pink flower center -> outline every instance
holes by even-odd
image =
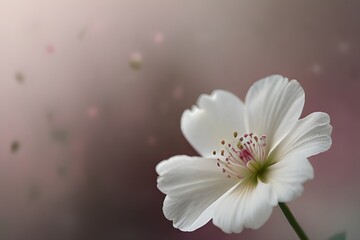
[[[264,170],[264,163],[267,157],[266,144],[266,136],[264,135],[260,137],[251,133],[240,136],[239,137],[237,132],[234,132],[234,140],[230,143],[225,142],[225,140],[221,141],[222,148],[219,155],[215,150],[213,153],[213,155],[217,156],[217,166],[221,168],[222,172],[226,174],[228,178],[234,177],[241,178],[245,177],[245,173],[249,173],[254,176],[260,172]]]

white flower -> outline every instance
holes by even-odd
[[[288,202],[299,196],[303,190],[302,184],[313,177],[313,169],[307,158],[318,153],[328,150],[331,145],[331,133],[332,129],[329,117],[326,113],[316,112],[300,119],[305,99],[304,92],[302,88],[296,80],[290,80],[278,75],[273,75],[258,81],[249,89],[245,99],[245,103],[229,92],[221,90],[214,91],[211,96],[201,95],[196,106],[184,112],[181,119],[181,129],[186,138],[202,157],[175,156],[161,162],[157,165],[156,170],[159,176],[157,181],[159,189],[167,195],[164,201],[163,211],[166,218],[173,221],[173,226],[183,231],[192,231],[198,229],[212,219],[214,224],[227,233],[240,233],[244,227],[256,229],[262,226],[271,215],[273,207],[280,202]]]

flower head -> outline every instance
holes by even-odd
[[[173,221],[173,226],[183,231],[194,231],[212,219],[213,223],[227,233],[240,233],[244,227],[256,229],[262,226],[271,215],[273,207],[280,202],[288,202],[299,196],[303,190],[303,183],[313,177],[313,169],[307,158],[318,153],[328,150],[331,145],[331,133],[332,129],[329,117],[326,113],[316,112],[300,119],[305,99],[304,92],[297,80],[290,80],[278,75],[273,75],[257,81],[248,91],[244,103],[230,92],[219,90],[214,91],[211,96],[201,95],[196,106],[184,112],[181,119],[181,130],[188,141],[202,157],[178,156],[172,157],[159,163],[156,168],[158,175],[158,188],[167,195],[164,201],[163,210],[166,218]]]

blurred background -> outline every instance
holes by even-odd
[[[0,239],[15,240],[151,239],[298,239],[277,207],[268,222],[258,230],[246,230],[237,235],[227,235],[210,223],[193,233],[184,233],[172,227],[172,223],[163,217],[162,208],[163,194],[157,189],[155,167],[158,162],[178,154],[198,155],[184,139],[180,130],[180,117],[183,111],[193,105],[200,94],[210,93],[215,89],[226,89],[244,99],[247,89],[258,79],[276,73],[298,80],[306,91],[306,102],[303,116],[315,111],[323,111],[330,114],[333,127],[333,147],[327,152],[311,158],[315,171],[315,179],[306,183],[303,196],[288,204],[311,239],[325,239],[340,231],[346,231],[349,239],[360,239],[360,140],[360,1],[279,1],[238,1],[98,0],[0,0]]]

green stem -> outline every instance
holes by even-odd
[[[279,205],[285,216],[292,227],[296,233],[298,235],[299,239],[304,240],[309,240],[309,239],[301,227],[298,223],[288,207],[285,203],[279,203]]]

